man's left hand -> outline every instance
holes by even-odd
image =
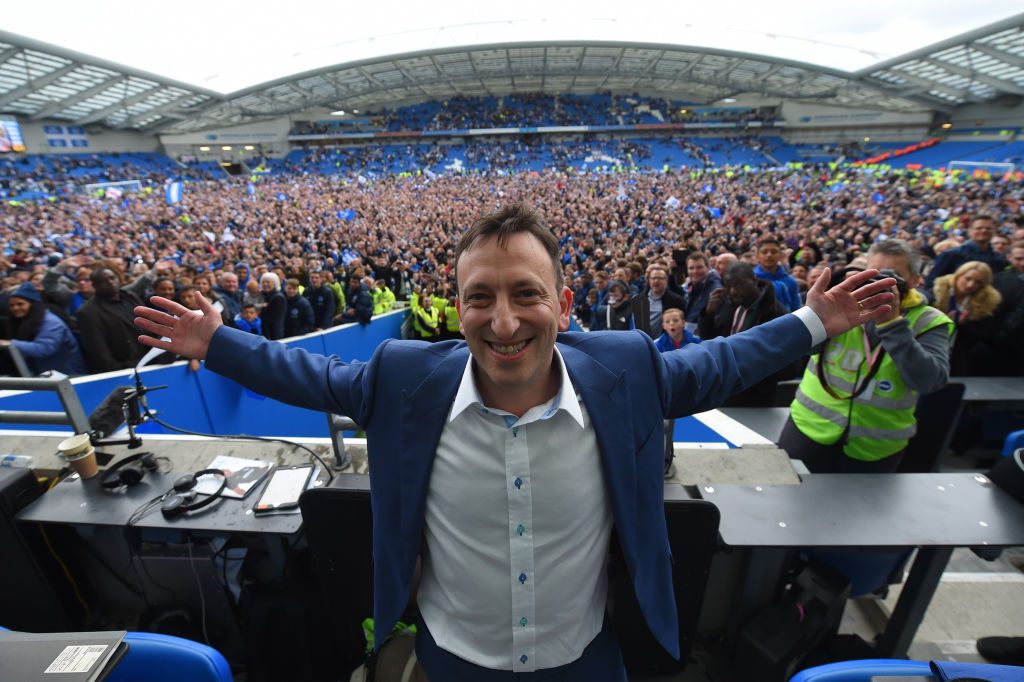
[[[831,276],[831,270],[826,268],[808,293],[807,304],[819,317],[829,338],[835,337],[856,326],[891,315],[895,306],[895,297],[890,290],[897,285],[892,277],[873,282],[868,282],[879,274],[877,270],[868,270],[852,275],[833,288],[827,289]]]

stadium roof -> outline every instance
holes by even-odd
[[[262,120],[318,107],[371,110],[407,101],[518,92],[585,93],[607,90],[620,93],[638,92],[704,104],[747,93],[807,102],[897,111],[952,110],[956,106],[1024,95],[1024,13],[880,62],[878,53],[861,51],[869,64],[851,71],[768,54],[669,42],[645,42],[633,40],[512,40],[410,50],[415,40],[393,40],[384,55],[352,60],[295,74],[227,94],[159,76],[13,34],[0,32],[0,111],[34,120],[47,119],[148,131],[182,132]],[[507,39],[520,35],[511,28],[500,33]],[[746,50],[763,47],[752,38]],[[606,36],[631,37],[615,30]],[[822,51],[838,46],[820,43]],[[247,49],[260,49],[249,41]]]

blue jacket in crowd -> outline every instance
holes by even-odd
[[[798,285],[796,281],[782,266],[778,266],[773,274],[759,265],[754,268],[755,276],[759,279],[771,282],[774,287],[777,301],[789,312],[794,312],[802,306],[802,302]]]
[[[677,349],[674,342],[668,333],[663,331],[655,341],[655,346],[660,353],[663,353]],[[685,329],[683,331],[684,336],[681,344],[678,348],[682,348],[689,344],[695,343],[697,344],[701,343],[701,339]]]
[[[47,310],[35,339],[30,341],[14,339],[10,342],[21,352],[34,375],[49,370],[55,370],[70,376],[84,375],[88,372],[77,341],[67,325],[57,315]]]

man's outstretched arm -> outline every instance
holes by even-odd
[[[809,292],[807,305],[801,310],[735,335],[688,347],[660,356],[667,372],[663,385],[666,391],[663,397],[666,417],[673,418],[718,407],[731,395],[746,389],[810,352],[812,346],[866,322],[889,314],[894,297],[890,290],[896,284],[892,278],[870,282],[879,273],[875,270],[863,271],[827,291],[830,273],[826,270]]]
[[[347,415],[359,423],[365,423],[363,395],[368,395],[368,365],[363,363],[346,364],[337,359],[308,352],[223,326],[220,315],[198,291],[195,298],[201,310],[193,312],[168,299],[152,296],[152,302],[168,311],[167,313],[141,306],[136,308],[136,325],[144,330],[162,337],[139,336],[140,343],[165,350],[194,359],[206,360],[208,368],[262,395],[304,408]]]

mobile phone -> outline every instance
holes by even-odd
[[[277,467],[271,475],[270,479],[253,509],[255,513],[267,512],[297,507],[302,493],[308,487],[315,468],[311,465],[299,465],[297,466]]]

